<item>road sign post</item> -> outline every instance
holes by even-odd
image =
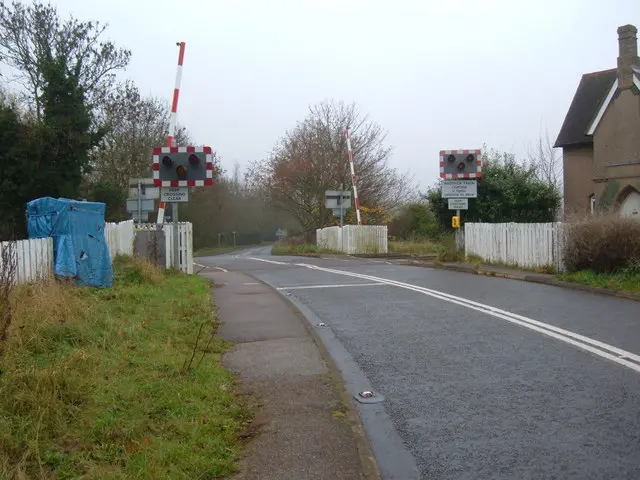
[[[161,188],[161,199],[160,204],[171,203],[174,229],[174,259],[176,268],[180,267],[180,241],[178,227],[178,203],[188,201],[188,187],[213,186],[213,152],[210,146],[203,146],[199,147],[191,146],[178,147],[173,145],[170,137],[168,147],[154,147],[153,152],[153,179],[156,186]],[[164,211],[161,207],[159,211]]]
[[[448,201],[448,209],[451,210],[468,210],[468,199],[466,198],[449,198]]]
[[[441,197],[448,199],[448,209],[456,211],[456,215],[452,219],[452,226],[455,230],[457,250],[464,250],[464,235],[462,231],[461,210],[468,210],[468,198],[477,198],[477,180],[482,177],[481,149],[459,149],[457,150],[440,150],[439,155],[440,176],[442,180]]]
[[[157,198],[158,189],[154,187],[153,179],[139,178],[131,178],[129,181],[129,193],[131,197],[126,200],[126,208],[127,212],[131,213],[133,218],[136,223],[140,223],[144,220],[148,213],[154,211],[154,199]]]

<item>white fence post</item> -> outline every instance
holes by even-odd
[[[178,222],[178,231],[179,265],[174,265],[173,248],[174,229],[173,224],[163,224],[162,229],[165,236],[165,268],[174,267],[187,274],[193,274],[193,225],[189,222]],[[135,228],[139,230],[156,230],[157,224],[138,224]]]
[[[16,263],[16,268],[15,284],[24,284],[43,280],[50,277],[53,273],[54,264],[53,251],[53,238],[41,238],[39,239],[32,239],[9,242],[0,242],[0,253],[6,249],[13,249],[13,253]],[[3,264],[1,254],[0,256],[0,269],[9,268]]]
[[[366,225],[362,226],[348,225],[344,225],[342,229],[338,226],[324,228],[316,230],[316,245],[320,248],[342,251],[348,254],[387,253],[388,249],[387,227]]]
[[[112,260],[117,254],[129,255],[133,255],[133,246],[135,235],[135,230],[133,220],[128,220],[123,222],[115,223],[109,222],[105,224],[105,240]]]
[[[17,284],[36,282],[51,277],[54,270],[53,238],[41,238],[7,242],[0,242],[0,253],[6,248],[13,249],[17,268],[15,280]],[[111,260],[118,254],[133,255],[136,229],[155,229],[156,225],[146,225],[134,226],[133,220],[115,223],[105,223],[104,234]],[[191,223],[184,222],[180,224],[180,235],[181,261],[178,268],[188,274],[193,274],[193,228]],[[171,245],[173,229],[172,225],[165,225],[164,229],[166,236],[166,268],[172,266]],[[0,254],[0,269],[6,268]]]
[[[515,223],[465,223],[465,250],[467,254],[474,254],[489,262],[497,262],[520,267],[531,268],[553,265],[556,270],[561,272],[564,268],[563,259],[563,249],[564,227],[562,223],[533,223],[529,224]]]

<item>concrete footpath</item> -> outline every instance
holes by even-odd
[[[249,276],[235,272],[213,273],[209,271],[201,274],[216,283],[213,292],[221,325],[219,336],[235,344],[223,359],[224,366],[237,375],[239,392],[245,395],[255,417],[247,434],[253,437],[248,443],[236,479],[284,480],[313,479],[362,480],[379,479],[377,469],[358,418],[342,385],[342,379],[330,360],[325,358],[316,344],[314,334],[295,310],[278,292]]]

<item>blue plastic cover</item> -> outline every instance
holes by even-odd
[[[44,197],[28,202],[26,212],[29,238],[39,238],[52,237],[54,249],[54,273],[59,276],[73,278],[78,286],[109,287],[113,284],[113,272],[104,234],[106,207],[104,203],[78,201],[61,198]]]

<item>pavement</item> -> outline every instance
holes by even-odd
[[[343,385],[362,425],[382,479],[640,479],[640,307],[635,301],[549,285],[433,268],[419,268],[376,259],[281,257],[270,256],[269,248],[256,248],[230,255],[195,259],[221,283],[241,272],[277,290],[284,301],[294,304],[312,326],[314,334],[341,373]],[[380,403],[367,404],[355,399],[364,388],[373,391]]]
[[[270,287],[245,274],[206,271],[202,274],[217,284],[212,290],[222,324],[218,334],[224,339],[234,343],[233,349],[223,357],[224,366],[237,375],[239,392],[245,396],[255,415],[246,437],[253,437],[247,446],[237,479],[293,480],[306,479],[371,480],[379,478],[376,467],[360,424],[353,410],[345,399],[340,375],[330,362],[326,361],[302,318],[285,299]]]

